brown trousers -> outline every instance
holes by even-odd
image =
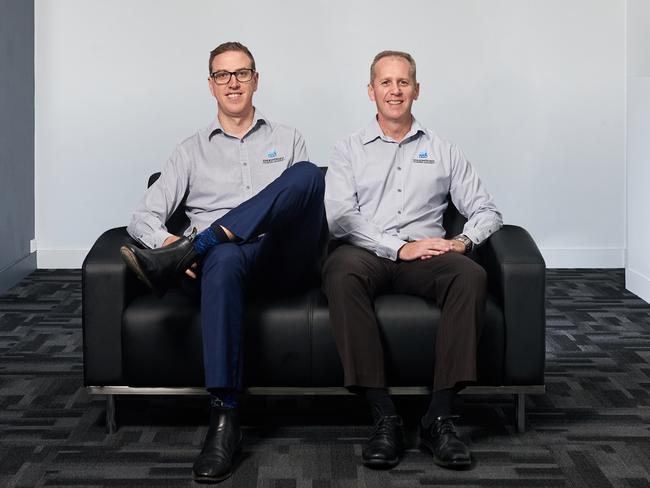
[[[434,300],[442,310],[436,337],[433,391],[454,387],[458,382],[476,381],[476,351],[485,307],[486,291],[486,274],[483,268],[466,256],[451,252],[425,260],[394,262],[352,245],[342,244],[328,256],[323,268],[323,290],[329,301],[330,319],[339,353],[343,365],[345,386],[385,387],[384,355],[374,308],[374,298],[379,294],[388,292],[416,295]]]

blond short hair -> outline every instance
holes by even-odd
[[[374,68],[378,61],[386,57],[399,57],[407,60],[410,66],[410,75],[415,83],[416,79],[416,64],[414,58],[408,53],[400,51],[389,50],[385,50],[377,54],[374,58],[371,65],[370,70],[370,82],[372,83],[374,76]]]

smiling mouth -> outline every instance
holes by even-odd
[[[404,102],[401,100],[389,100],[386,102],[390,105],[398,105]]]
[[[243,95],[240,93],[230,93],[225,96],[229,99],[232,100],[240,99],[239,98]]]

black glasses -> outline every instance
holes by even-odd
[[[217,85],[224,85],[229,83],[233,74],[239,82],[244,83],[251,81],[253,77],[255,70],[253,69],[240,69],[233,72],[222,70],[213,72],[209,75]]]

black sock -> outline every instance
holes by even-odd
[[[388,392],[387,388],[360,388],[360,393],[364,393],[363,394],[370,405],[374,422],[375,421],[384,416],[392,416],[397,415],[395,406]]]
[[[229,237],[220,225],[213,224],[210,228],[211,228],[215,235],[218,241],[221,243],[230,241]]]
[[[422,425],[425,427],[429,427],[438,417],[451,415],[452,411],[453,401],[457,391],[453,388],[444,389],[433,392],[428,410],[422,420]]]

